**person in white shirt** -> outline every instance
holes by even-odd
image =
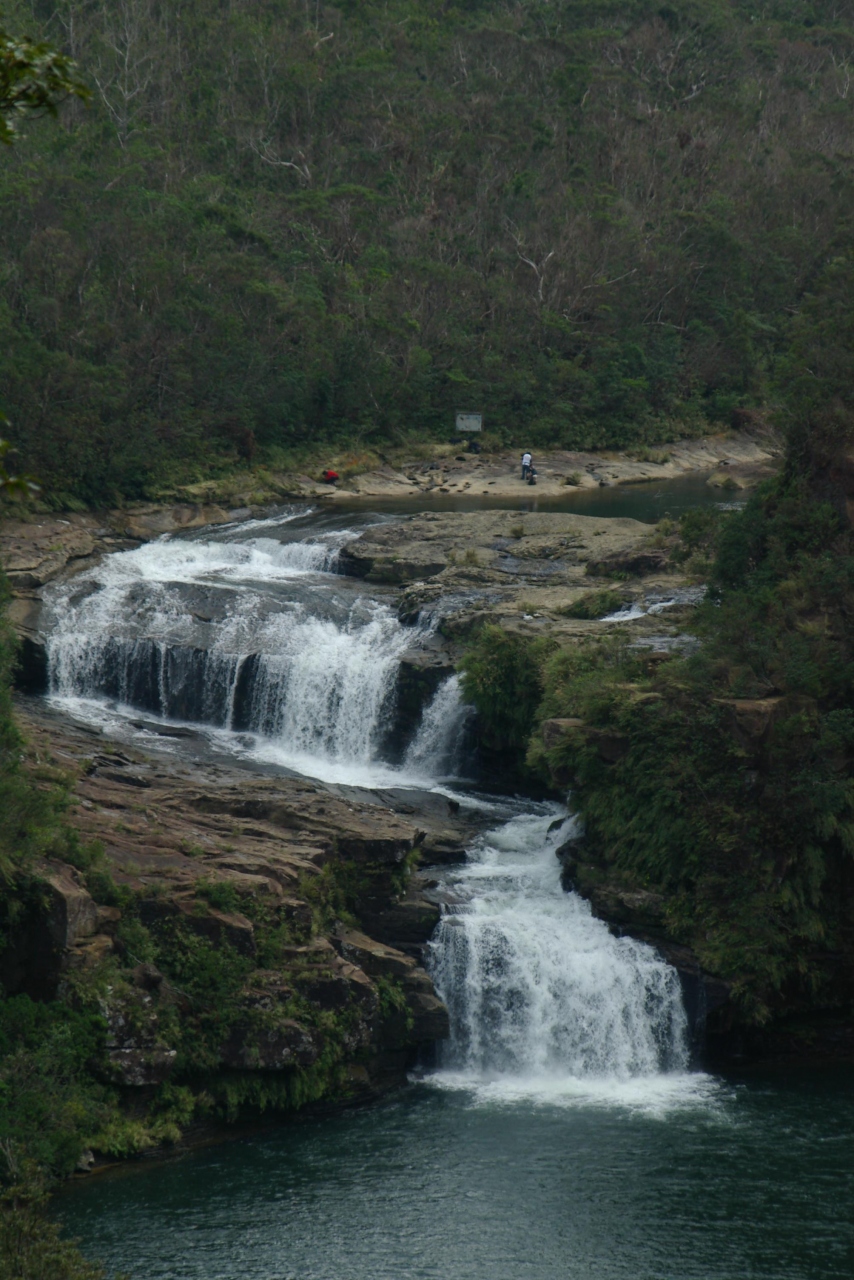
[[[532,466],[532,455],[529,451],[525,451],[522,455],[521,460],[521,464],[522,472],[521,477],[523,482],[527,480],[529,472]]]

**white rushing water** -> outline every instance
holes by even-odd
[[[451,898],[431,945],[431,973],[451,1016],[451,1040],[441,1049],[441,1068],[433,1078],[437,1084],[470,1090],[487,1100],[600,1101],[654,1109],[698,1096],[708,1079],[688,1072],[687,1024],[678,975],[651,947],[630,938],[616,938],[579,895],[562,891],[556,849],[572,829],[567,823],[550,833],[555,811],[520,815],[480,839],[467,862],[450,881]]]
[[[218,748],[332,782],[371,787],[432,786],[460,771],[469,709],[463,705],[456,675],[440,684],[399,764],[390,764],[388,742],[401,656],[429,636],[437,618],[405,628],[385,598],[333,573],[338,552],[358,531],[340,530],[298,537],[282,516],[183,538],[167,538],[106,558],[87,576],[56,584],[47,591],[49,672],[53,699],[113,731],[140,726],[139,714],[200,728]],[[451,900],[431,945],[433,976],[451,1014],[452,1036],[433,1081],[489,1099],[586,1100],[656,1108],[695,1094],[705,1078],[687,1074],[686,1022],[677,974],[649,947],[627,938],[616,939],[579,896],[562,892],[555,849],[570,831],[560,806],[539,805],[479,838],[466,865],[448,875]],[[508,804],[477,799],[479,809],[507,815]]]
[[[421,776],[454,776],[460,772],[464,735],[467,721],[472,709],[463,704],[458,675],[449,676],[440,686],[424,710],[421,725],[417,734],[407,751],[404,766],[407,772]]]
[[[440,689],[400,770],[383,758],[390,732],[400,658],[430,627],[404,627],[389,604],[366,596],[358,585],[333,576],[338,552],[358,531],[340,530],[295,541],[273,537],[289,520],[276,519],[238,528],[231,537],[217,529],[197,538],[164,539],[107,558],[86,578],[59,583],[46,593],[51,695],[75,712],[105,723],[144,712],[158,719],[205,726],[219,747],[331,781],[371,786],[431,781],[453,769],[455,744],[464,715],[455,679]]]

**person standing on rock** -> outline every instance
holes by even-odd
[[[526,451],[522,454],[521,461],[521,477],[523,482],[527,481],[529,472],[532,466],[532,455],[530,451]]]

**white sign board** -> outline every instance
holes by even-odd
[[[478,413],[464,413],[458,412],[456,415],[456,430],[459,432],[481,432],[482,428],[482,415]]]

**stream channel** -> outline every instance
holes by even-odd
[[[678,976],[652,948],[614,936],[579,897],[562,892],[555,852],[573,822],[560,804],[486,794],[467,780],[467,717],[454,675],[441,684],[416,725],[394,725],[394,690],[400,656],[432,639],[438,612],[405,627],[398,621],[394,593],[335,574],[338,550],[371,523],[398,518],[409,506],[367,511],[286,509],[273,517],[157,541],[107,558],[92,571],[47,589],[52,703],[67,714],[148,749],[225,756],[253,770],[298,772],[340,787],[450,796],[483,818],[465,865],[440,870],[448,905],[430,946],[430,971],[451,1015],[452,1037],[403,1093],[369,1109],[282,1123],[265,1133],[155,1165],[135,1164],[68,1189],[56,1209],[86,1253],[140,1280],[639,1280],[829,1280],[854,1274],[854,1094],[842,1069],[763,1071],[726,1079],[706,1074],[692,1059]],[[579,512],[655,519],[689,501],[674,485],[644,492],[586,496]],[[710,500],[694,481],[689,500]]]

